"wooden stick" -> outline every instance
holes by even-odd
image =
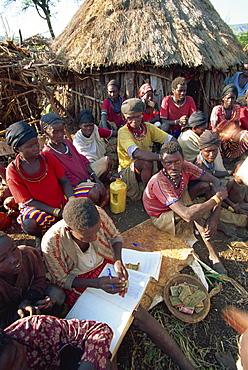
[[[86,73],[85,75],[91,76],[95,76],[111,74],[122,73],[130,73],[145,74],[155,76],[166,80],[172,82],[172,80],[170,78],[154,73],[147,71],[146,73],[146,71],[128,70],[118,70],[116,71],[105,72],[99,73]]]

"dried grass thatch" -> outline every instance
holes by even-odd
[[[218,70],[225,70],[229,67],[239,63],[244,56],[242,48],[232,31],[215,10],[209,0],[85,0],[61,35],[55,39],[53,46],[60,56],[63,56],[68,63],[68,67],[79,73],[88,68],[110,67],[134,64],[144,65],[149,63],[156,67],[166,67],[177,64],[194,68],[202,65],[206,69],[214,68]]]

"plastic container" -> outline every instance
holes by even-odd
[[[119,178],[117,178],[116,181],[111,183],[110,186],[110,211],[113,213],[117,214],[125,211],[126,207],[126,201],[127,185]]]

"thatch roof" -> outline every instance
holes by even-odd
[[[166,67],[176,64],[192,67],[203,65],[205,69],[215,68],[219,70],[223,70],[240,62],[244,55],[241,47],[229,26],[221,19],[209,0],[85,0],[63,32],[55,40],[53,46],[60,56],[64,57],[71,69],[80,72],[87,68],[98,68],[102,66],[122,66],[134,63],[142,64],[150,63],[158,67]]]

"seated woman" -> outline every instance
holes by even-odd
[[[199,148],[199,143],[200,137],[207,128],[207,118],[204,112],[200,111],[196,111],[189,117],[187,125],[182,128],[182,132],[178,138],[178,142],[183,150],[184,159],[188,161],[194,162],[196,158],[200,151]]]
[[[221,142],[221,151],[224,158],[237,158],[243,154],[248,149],[247,134],[245,130],[241,136],[235,138],[230,135],[226,135],[229,130],[233,131],[234,130],[241,131],[239,130],[240,118],[240,108],[239,104],[234,104],[238,94],[236,86],[231,84],[225,86],[223,90],[222,95],[223,104],[215,106],[212,111],[210,120],[213,131],[219,135]]]
[[[73,305],[81,293],[88,287],[92,287],[97,289],[101,289],[110,294],[119,294],[123,297],[127,290],[125,281],[128,277],[128,273],[122,262],[121,254],[122,246],[122,237],[113,222],[101,208],[95,206],[88,198],[73,199],[65,206],[63,214],[63,219],[53,226],[44,236],[42,240],[42,249],[52,280],[66,290],[66,300],[69,305]],[[140,329],[145,331],[157,345],[185,370],[190,370],[194,369],[179,348],[166,331],[145,309],[140,306],[134,313],[134,325]],[[113,264],[118,277],[112,278],[108,276],[98,277],[106,264],[108,262]]]
[[[17,220],[21,225],[24,231],[29,234],[39,237],[52,225],[62,217],[62,210],[66,202],[72,197],[77,196],[77,197],[86,196],[85,192],[85,188],[81,189],[78,187],[74,193],[73,189],[65,174],[64,166],[50,153],[46,152],[40,153],[39,145],[36,132],[25,122],[21,121],[13,124],[6,129],[6,141],[18,154],[15,160],[8,165],[6,172],[6,181],[14,198],[16,203],[19,203],[20,210],[20,214]],[[94,196],[94,184],[88,186]]]
[[[195,164],[201,168],[206,172],[208,172],[216,177],[221,178],[222,183],[226,183],[229,179],[223,178],[226,176],[230,176],[234,171],[221,171],[216,168],[215,163],[215,159],[217,155],[220,142],[218,136],[212,132],[207,130],[200,136],[199,145],[201,151],[196,160]],[[223,208],[227,208],[225,201],[222,201],[222,207],[220,213],[220,219],[221,221],[229,224],[233,224],[239,227],[245,227],[247,224],[246,215],[242,214],[233,213],[229,210]],[[232,230],[226,227],[221,223],[221,227],[220,230],[224,232],[228,236],[234,236]],[[203,200],[198,199],[199,203]],[[190,188],[193,184],[192,182]]]
[[[144,122],[156,123],[156,122],[160,123],[160,110],[157,102],[153,101],[153,89],[151,85],[147,83],[144,83],[139,89],[138,94],[139,98],[143,101],[145,105],[145,109],[142,116]],[[162,125],[156,124],[160,127]]]
[[[0,327],[4,328],[12,323],[21,317],[41,313],[51,313],[52,308],[54,315],[56,311],[54,309],[56,305],[58,314],[65,298],[65,295],[61,288],[54,285],[48,285],[46,281],[46,272],[41,257],[36,249],[26,246],[15,246],[14,241],[2,231],[0,231]]]
[[[240,112],[240,125],[242,129],[247,130],[248,130],[248,90],[247,90],[245,95],[246,105],[242,106],[241,105]]]
[[[85,195],[95,202],[100,201],[100,206],[103,207],[108,203],[109,198],[109,194],[106,194],[104,186],[95,173],[93,169],[92,169],[88,160],[85,156],[80,154],[69,140],[64,138],[64,124],[60,116],[52,112],[41,117],[40,122],[42,128],[48,139],[48,143],[43,147],[43,152],[50,152],[60,161],[65,168],[65,174],[74,188],[79,185],[80,189],[84,189]],[[92,188],[92,182],[94,187]],[[89,190],[89,184],[91,187]],[[93,188],[93,196],[92,194],[92,190]]]
[[[125,124],[125,122],[121,112],[121,107],[124,100],[119,94],[120,94],[120,84],[114,79],[107,84],[107,88],[109,97],[103,101],[101,115],[101,127],[108,129],[108,125],[107,121],[111,123],[114,123],[116,127],[114,127],[114,129],[118,129]]]
[[[60,319],[50,316],[43,316],[37,315],[30,317],[24,318],[17,321],[5,329],[5,331],[0,330],[0,368],[10,370],[21,369],[25,370],[32,369],[53,369],[104,370],[106,369],[109,355],[109,349],[113,334],[112,330],[107,324],[93,321],[80,321],[76,319]],[[63,364],[62,354],[69,346],[74,354],[70,356],[70,365],[66,368]],[[78,356],[76,363],[74,358]]]
[[[216,159],[219,152],[220,141],[218,135],[209,130],[205,130],[199,138],[199,146],[200,152],[197,157],[194,163],[200,167],[206,172],[211,173],[214,177],[220,178],[231,175],[233,171],[222,170],[218,170],[216,164]]]
[[[99,127],[94,124],[94,118],[90,110],[84,109],[79,113],[78,120],[80,130],[78,130],[74,138],[73,143],[79,153],[85,156],[89,161],[92,168],[98,177],[100,177],[104,182],[112,177],[109,174],[113,166],[113,161],[117,160],[116,145],[116,141],[117,131],[105,129]],[[114,141],[111,142],[111,147],[106,145],[102,139],[108,139],[110,138],[114,138]],[[108,150],[108,155],[106,155],[106,150]]]
[[[236,86],[232,84],[227,84],[224,88],[221,96],[223,103],[214,107],[211,113],[210,121],[212,130],[216,131],[218,125],[218,132],[221,128],[227,121],[227,123],[231,121],[236,123],[237,127],[239,125],[240,115],[240,104],[235,104],[236,98],[237,100],[238,92]]]

